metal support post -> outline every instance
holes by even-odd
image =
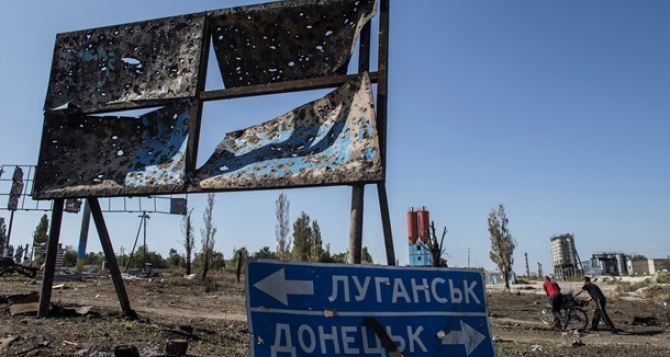
[[[377,184],[378,195],[379,197],[380,210],[382,221],[382,225],[384,238],[387,261],[387,265],[391,266],[395,266],[396,264],[391,226],[390,214],[389,211],[388,201],[385,184],[386,183],[382,182]]]
[[[379,133],[381,153],[381,157],[384,167],[387,168],[386,161],[387,121],[388,99],[388,83],[389,31],[389,22],[390,0],[380,0],[380,14],[379,37],[378,60],[378,71],[379,77],[377,89],[377,122]],[[385,181],[377,183],[378,193],[387,259],[387,265],[395,265],[395,259],[391,223]]]
[[[9,224],[5,241],[4,247],[2,247],[4,255],[8,257],[9,257],[9,244],[11,237],[12,229],[13,225],[13,221],[15,210],[11,210]]]
[[[360,184],[352,185],[351,217],[349,243],[349,252],[347,260],[348,264],[361,264],[362,246],[363,211],[364,207],[364,185]]]
[[[352,188],[350,233],[349,242],[349,253],[347,259],[348,263],[353,264],[360,264],[362,253],[362,242],[364,199],[364,184],[354,184]],[[371,27],[369,22],[363,28],[360,35],[359,51],[358,56],[358,73],[369,71]]]
[[[90,222],[90,208],[87,200],[84,203],[84,209],[82,219],[79,241],[77,257],[77,268],[81,269],[85,263],[86,259],[86,251]]]
[[[54,200],[48,241],[44,269],[44,274],[41,289],[37,317],[47,317],[49,313],[51,296],[55,271],[57,253],[62,220],[64,203],[64,199],[60,198]]]
[[[90,207],[92,216],[98,232],[103,250],[114,286],[123,312],[123,316],[133,319],[137,317],[135,311],[131,309],[129,301],[113,249],[109,234],[107,230],[103,215],[97,198],[87,198]]]

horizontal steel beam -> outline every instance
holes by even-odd
[[[350,74],[348,75],[342,75],[281,82],[258,85],[254,85],[201,92],[199,99],[205,101],[236,98],[251,96],[264,95],[290,92],[330,88],[339,86],[350,80],[358,77],[358,74]],[[370,79],[372,83],[377,83],[378,79],[378,72],[370,72]]]

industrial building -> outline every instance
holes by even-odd
[[[622,276],[629,274],[628,263],[631,257],[619,252],[604,252],[600,253],[593,253],[591,259],[583,262],[582,263],[584,274],[589,275],[599,275]]]
[[[566,234],[556,235],[550,238],[552,250],[552,259],[555,277],[558,279],[566,279],[583,274],[583,268],[576,249],[574,241],[574,234]]]
[[[670,258],[662,259],[650,259],[643,258],[639,259],[630,259],[627,263],[628,275],[651,275],[655,274],[660,271],[665,270],[670,270]]]
[[[409,252],[409,264],[412,266],[433,266],[433,258],[430,250],[429,241],[429,225],[430,227],[429,211],[424,207],[416,211],[412,207],[407,213],[408,246]]]
[[[582,265],[584,270],[584,274],[589,275],[601,275],[620,276],[633,275],[637,276],[644,275],[652,275],[664,269],[670,269],[670,259],[649,259],[639,256],[635,258],[620,252],[604,252],[592,254],[591,260],[582,261]]]

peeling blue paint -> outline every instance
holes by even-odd
[[[369,79],[366,74],[356,80],[348,83],[324,97],[299,107],[277,118],[253,127],[227,134],[209,159],[195,174],[196,189],[236,189],[301,185],[371,181],[381,179],[383,172],[378,153],[379,149]]]

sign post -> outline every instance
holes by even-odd
[[[303,263],[289,263],[273,261],[251,261],[247,267],[247,303],[248,319],[252,337],[250,355],[258,357],[309,356],[491,356],[495,355],[489,324],[485,290],[481,271],[473,269],[394,267],[380,266]]]

